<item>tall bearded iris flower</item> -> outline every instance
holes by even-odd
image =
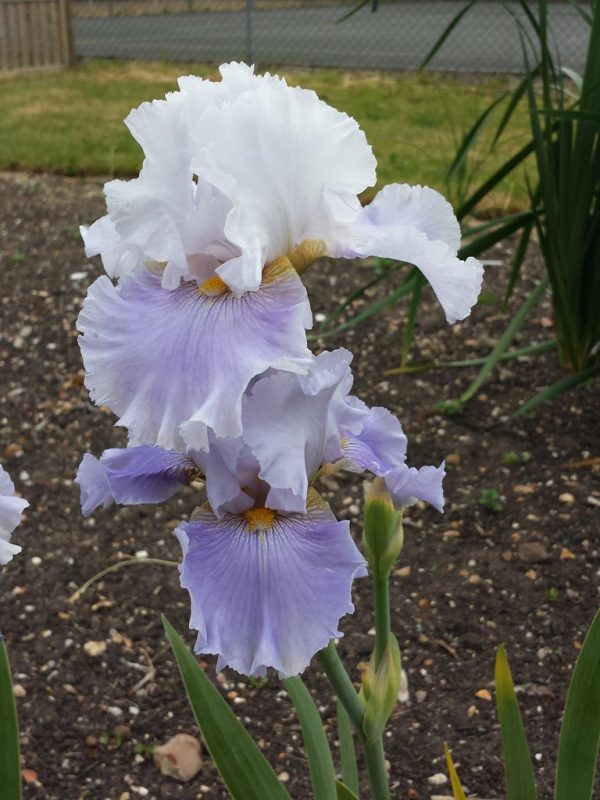
[[[309,304],[300,275],[319,256],[346,257],[380,256],[415,263],[430,281],[450,323],[467,315],[479,292],[483,269],[473,258],[461,263],[456,256],[461,234],[449,204],[430,188],[393,185],[379,193],[370,207],[363,209],[357,195],[375,183],[375,158],[356,121],[326,104],[310,91],[290,86],[276,76],[257,76],[243,63],[221,67],[222,80],[216,83],[192,77],[180,78],[179,90],[133,111],[125,121],[146,155],[139,177],[131,181],[112,181],[105,186],[108,214],[83,232],[87,255],[101,254],[107,274],[91,286],[78,325],[88,387],[95,402],[109,406],[128,430],[131,444],[208,450],[210,430],[220,437],[241,436],[242,397],[253,378],[270,368],[302,375],[310,363],[305,331],[312,324]]]
[[[23,511],[30,505],[26,500],[15,496],[15,487],[10,477],[0,464],[0,565],[7,564],[13,557],[21,551],[21,547],[10,542],[10,535],[20,522]]]
[[[339,350],[313,358],[305,375],[270,370],[253,382],[242,398],[242,436],[220,438],[209,432],[207,450],[180,452],[145,446],[106,451],[99,460],[86,454],[77,475],[85,514],[114,501],[121,503],[159,502],[171,496],[180,486],[204,478],[208,502],[176,530],[183,552],[181,582],[191,595],[191,626],[198,631],[197,652],[219,654],[219,667],[227,664],[245,674],[262,674],[270,665],[286,676],[302,672],[316,651],[337,635],[340,617],[352,610],[351,588],[354,577],[366,574],[364,561],[351,538],[348,523],[338,521],[312,486],[322,469],[333,465],[359,472],[368,470],[383,477],[399,507],[421,498],[441,509],[443,467],[410,468],[405,464],[406,440],[399,422],[384,409],[371,409],[349,394],[352,383],[349,351]]]

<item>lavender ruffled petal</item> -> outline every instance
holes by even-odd
[[[245,516],[231,516],[219,521],[210,512],[202,511],[196,519],[181,526],[177,532],[183,551],[183,561],[180,568],[182,586],[190,592],[192,608],[190,626],[198,631],[196,652],[220,654],[220,663],[248,675],[264,674],[268,667],[274,667],[283,676],[297,675],[307,667],[313,655],[339,634],[338,623],[343,615],[352,611],[351,588],[354,577],[366,574],[364,560],[350,537],[348,522],[337,522],[322,500],[310,503],[308,515],[277,516],[269,530],[253,530]]]
[[[188,484],[197,468],[195,463],[190,457],[175,451],[166,451],[159,447],[142,446],[131,448],[106,450],[99,460],[89,454],[84,455],[75,481],[80,485],[82,510],[86,516],[101,505],[106,508],[113,502],[126,505],[163,502],[168,499],[182,486]]]
[[[425,466],[418,469],[409,467],[405,464],[399,466],[384,476],[384,480],[396,507],[399,508],[411,505],[418,500],[422,500],[442,512],[444,507],[443,482],[445,475],[445,466],[443,462],[439,467],[431,466]]]
[[[214,296],[201,294],[195,282],[185,283],[173,291],[162,289],[159,274],[143,269],[123,279],[120,288],[115,288],[107,277],[101,277],[91,286],[77,325],[84,335],[79,339],[86,370],[86,384],[95,403],[109,406],[120,418],[118,423],[128,429],[131,444],[157,444],[164,448],[184,450],[186,444],[196,449],[207,448],[207,425],[219,436],[238,436],[241,432],[241,407],[242,395],[251,379],[271,367],[295,371],[305,370],[310,358],[304,328],[308,303],[304,287],[293,269],[268,269],[260,290],[238,297],[228,292]],[[187,442],[183,441],[180,428],[185,422],[184,435]]]
[[[347,350],[340,349],[333,352],[324,352],[313,360],[306,375],[293,375],[288,373],[276,372],[258,380],[243,400],[243,438],[260,465],[260,477],[272,487],[266,499],[267,507],[294,512],[305,512],[309,482],[333,448],[337,446],[339,458],[339,415],[347,416],[345,399],[353,381],[349,364],[353,355]]]

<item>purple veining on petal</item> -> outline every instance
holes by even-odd
[[[176,451],[168,451],[158,447],[140,446],[139,447],[105,450],[99,460],[89,454],[84,455],[75,481],[80,485],[82,509],[86,516],[101,505],[106,508],[113,502],[126,505],[163,502],[168,499],[182,486],[188,484],[198,469],[192,458]]]
[[[304,326],[308,302],[303,285],[293,269],[268,271],[260,290],[237,297],[230,293],[218,296],[200,295],[196,282],[190,282],[173,291],[162,289],[159,274],[142,269],[122,281],[120,288],[115,288],[107,277],[101,277],[91,286],[77,325],[84,334],[79,340],[86,370],[86,384],[95,403],[108,406],[120,417],[118,424],[128,428],[131,444],[157,444],[168,449],[185,449],[186,444],[196,449],[206,449],[208,426],[219,436],[238,436],[241,432],[241,397],[251,379],[270,367],[303,372],[310,361]]]
[[[269,530],[254,530],[244,515],[228,516],[219,521],[209,512],[203,511],[192,521],[181,526],[177,532],[182,548],[181,583],[190,593],[192,607],[190,625],[198,631],[196,652],[220,654],[220,663],[248,675],[264,674],[268,667],[274,667],[283,676],[297,675],[306,668],[314,654],[340,633],[338,627],[340,618],[353,610],[351,591],[353,578],[366,574],[364,560],[352,540],[347,522],[337,522],[329,510],[322,502],[311,504],[308,515],[277,515]]]

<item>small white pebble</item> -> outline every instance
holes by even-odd
[[[440,786],[444,785],[449,781],[446,775],[442,773],[437,773],[428,777],[428,783],[433,786]]]
[[[113,716],[116,717],[120,717],[124,714],[121,708],[114,706],[112,706],[107,708],[107,712]]]
[[[35,566],[38,566],[42,564],[42,558],[38,556],[35,556],[30,559],[31,563]]]
[[[136,551],[135,556],[138,558],[145,559],[143,558],[148,558],[148,551],[144,550],[138,550],[140,551]]]

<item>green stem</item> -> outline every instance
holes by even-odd
[[[327,647],[319,652],[319,659],[339,699],[359,733],[362,737],[362,722],[364,714],[364,707],[340,658],[332,639]]]
[[[375,576],[373,585],[374,591],[374,611],[376,636],[375,647],[375,667],[378,668],[388,645],[391,625],[390,610],[389,585],[389,574],[382,576]]]
[[[334,643],[332,639],[327,647],[319,652],[319,659],[338,697],[356,728],[362,743],[373,800],[390,800],[389,789],[382,738],[369,743],[365,738],[362,728],[364,712],[364,707],[340,658]]]
[[[369,781],[371,787],[373,800],[390,800],[390,794],[387,770],[385,764],[385,757],[382,738],[381,737],[371,742],[363,742],[365,756]]]

